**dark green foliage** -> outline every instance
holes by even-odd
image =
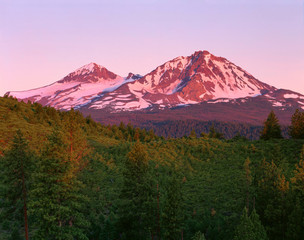
[[[193,129],[190,134],[189,137],[192,138],[196,138],[197,136],[195,130]]]
[[[230,240],[234,238],[236,228],[240,223],[240,214],[245,204],[250,209],[256,209],[260,217],[261,223],[253,210],[249,219],[252,223],[255,234],[260,233],[258,239],[264,239],[264,227],[270,239],[303,239],[303,208],[303,164],[300,159],[304,139],[271,139],[267,141],[254,141],[244,140],[241,136],[253,137],[252,132],[258,133],[260,129],[244,124],[209,122],[204,125],[197,121],[175,123],[164,127],[166,133],[175,136],[183,132],[186,138],[168,139],[155,136],[154,132],[136,128],[131,125],[107,126],[95,122],[89,117],[84,117],[77,111],[60,112],[52,108],[44,107],[38,104],[26,104],[10,98],[0,99],[0,173],[6,172],[2,165],[13,145],[13,140],[16,130],[21,127],[35,160],[28,179],[29,221],[31,239],[136,239],[164,239],[169,238],[191,240],[194,236],[199,239],[204,235],[207,240]],[[15,210],[7,218],[1,218],[0,239],[23,239],[23,221],[22,201],[18,201],[17,206],[7,200],[6,192],[8,186],[2,173],[0,179],[0,192],[1,216],[7,213],[5,209]],[[210,137],[206,134],[213,123],[215,132],[227,133],[232,137],[239,133],[234,139],[224,140]],[[204,132],[204,137],[187,137],[193,128],[197,133]],[[52,137],[47,136],[53,132]]]
[[[277,166],[272,160],[271,163],[264,160],[259,167],[258,171],[256,176],[259,180],[256,192],[257,197],[256,202],[256,207],[257,211],[261,217],[262,222],[265,228],[270,239],[280,239],[284,236],[287,229],[287,220],[289,211],[288,211],[286,198],[289,190],[289,183],[282,172],[282,169]]]
[[[244,206],[243,213],[240,220],[240,224],[237,226],[235,235],[234,240],[251,240],[256,239],[254,235],[253,223],[252,222],[248,215],[246,206],[245,208]]]
[[[182,184],[182,178],[175,173],[173,173],[170,177],[167,184],[165,200],[164,201],[164,205],[162,213],[162,223],[163,235],[164,239],[173,240],[180,239],[183,233],[183,226],[184,218],[183,207]]]
[[[235,235],[234,240],[267,240],[268,238],[266,232],[259,219],[259,217],[254,209],[249,217],[247,212],[247,208],[246,207],[243,209],[243,213],[240,220],[240,224],[237,226]]]
[[[84,229],[90,224],[86,221],[84,214],[81,212],[85,198],[79,191],[83,186],[74,173],[74,166],[66,150],[68,146],[60,132],[54,131],[49,137],[45,148],[37,164],[37,168],[33,174],[34,181],[31,193],[31,200],[29,205],[31,209],[30,213],[34,218],[36,222],[37,231],[35,231],[35,238],[38,239],[87,239],[84,233]]]
[[[275,111],[271,111],[266,120],[264,123],[264,127],[260,138],[264,140],[266,140],[278,138],[282,138],[281,129],[279,122],[274,112]]]
[[[252,213],[251,211],[250,219],[253,226],[254,238],[252,239],[261,240],[267,240],[268,238],[265,229],[262,224],[259,218],[259,215],[257,214],[255,209],[253,209]]]
[[[33,168],[33,155],[29,149],[28,144],[21,131],[19,129],[13,139],[12,147],[6,152],[4,157],[1,162],[1,180],[2,184],[1,191],[1,196],[5,196],[1,200],[1,220],[6,220],[7,229],[14,229],[11,233],[13,238],[17,238],[17,234],[19,236],[20,227],[22,226],[24,230],[22,235],[28,237],[28,218],[27,214],[28,194],[29,185],[31,178],[31,171]]]
[[[290,136],[295,139],[304,139],[304,112],[300,112],[298,108],[292,116],[291,121],[291,125],[289,131]]]
[[[292,191],[290,194],[290,202],[291,206],[289,206],[291,210],[289,217],[287,232],[287,237],[289,237],[289,239],[303,239],[304,237],[304,220],[303,222],[304,216],[304,144],[303,146],[301,156],[301,158],[299,162],[296,166],[296,170],[294,172],[294,176],[291,180],[293,184],[292,187]]]
[[[260,138],[261,132],[263,128],[262,123],[255,125],[245,123],[237,122],[202,121],[194,120],[170,120],[166,121],[158,122],[150,121],[138,126],[148,129],[153,129],[158,136],[170,137],[174,138],[178,138],[189,135],[193,129],[197,133],[202,133],[208,134],[211,126],[213,125],[217,131],[224,134],[224,139],[230,139],[239,134],[239,135],[251,140],[257,140]],[[282,133],[285,138],[288,137],[288,126],[282,126]]]
[[[209,130],[209,132],[208,137],[211,138],[224,139],[224,135],[221,133],[216,131],[214,127],[214,125],[212,125]]]
[[[152,189],[153,186],[149,178],[148,172],[149,168],[147,151],[144,145],[137,141],[128,154],[125,163],[125,169],[123,173],[123,184],[120,196],[119,211],[119,228],[123,233],[123,239],[146,239],[154,230],[154,224],[156,220],[156,214],[153,214],[153,205],[155,205],[155,211],[157,206],[154,204],[154,197]]]
[[[206,240],[205,235],[204,237],[204,233],[203,235],[199,230],[192,238],[191,240]]]

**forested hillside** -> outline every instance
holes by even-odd
[[[207,121],[189,120],[170,120],[166,121],[162,121],[158,122],[152,121],[151,122],[147,121],[146,123],[139,125],[146,129],[153,129],[155,133],[159,136],[178,138],[188,136],[193,129],[195,131],[198,137],[201,136],[201,133],[209,133],[210,128],[213,126],[217,131],[222,133],[226,139],[230,139],[238,135],[242,136],[250,140],[258,140],[260,137],[262,129],[263,129],[262,122],[259,126],[250,124],[234,122]],[[282,132],[283,136],[287,138],[289,137],[288,130],[288,126],[282,126]]]
[[[303,211],[304,207],[304,158],[303,116],[299,111],[292,118],[291,139],[273,138],[269,134],[277,125],[272,122],[262,132],[267,140],[250,141],[239,136],[225,141],[214,123],[209,134],[200,134],[192,131],[187,137],[166,139],[155,135],[153,130],[147,131],[124,124],[107,126],[95,122],[89,117],[84,117],[76,111],[61,112],[49,107],[43,107],[39,104],[23,103],[11,98],[0,98],[0,239],[180,239],[228,239],[304,239]]]

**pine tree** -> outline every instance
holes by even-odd
[[[269,163],[264,160],[260,166],[261,172],[256,176],[258,180],[258,187],[256,193],[257,194],[256,205],[257,211],[261,217],[262,222],[265,228],[270,239],[281,239],[285,234],[287,227],[288,210],[287,209],[287,197],[289,190],[289,183],[286,179],[280,168],[276,166],[274,162]]]
[[[4,191],[2,196],[6,196],[4,200],[4,205],[6,206],[2,211],[2,215],[3,219],[10,219],[16,223],[21,223],[24,227],[24,233],[25,239],[29,239],[28,220],[28,189],[31,176],[31,172],[33,161],[32,162],[33,156],[28,147],[28,144],[20,130],[18,130],[15,135],[13,141],[12,147],[9,151],[5,152],[5,156],[1,164],[1,177],[4,177],[3,182],[5,185]],[[13,233],[16,237],[17,232],[16,228]]]
[[[260,137],[262,139],[267,140],[275,138],[282,138],[280,124],[279,126],[279,122],[274,112],[275,111],[271,111],[266,120],[264,123],[264,127],[262,131],[262,133]]]
[[[251,211],[250,219],[252,223],[253,227],[254,235],[254,239],[257,240],[267,240],[268,238],[264,227],[263,226],[255,209],[253,209],[252,213]]]
[[[189,136],[191,138],[197,138],[197,137],[196,133],[194,129],[192,129]]]
[[[191,240],[206,240],[205,235],[204,237],[204,233],[203,235],[199,230],[198,232],[196,232],[194,236],[193,236]]]
[[[71,158],[69,150],[68,152],[70,142],[66,142],[63,133],[55,130],[49,137],[41,158],[38,162],[37,168],[34,174],[35,181],[30,193],[31,199],[30,203],[31,213],[36,220],[36,226],[38,229],[35,233],[35,238],[40,239],[87,239],[84,233],[84,229],[89,225],[82,211],[82,207],[86,197],[82,195],[78,192],[83,186],[75,174],[75,162]]]
[[[252,180],[250,168],[250,163],[251,163],[249,158],[247,158],[244,163],[244,168],[246,175],[246,204],[247,210],[249,210],[249,206],[250,190],[250,186],[252,182]]]
[[[173,240],[180,239],[182,234],[183,228],[183,218],[184,220],[183,211],[183,207],[182,184],[182,180],[177,174],[173,173],[168,182],[168,185],[166,189],[166,196],[162,213],[162,226],[164,239]]]
[[[125,163],[125,170],[123,174],[123,187],[120,195],[119,218],[119,228],[123,233],[123,239],[145,239],[149,236],[149,232],[154,230],[154,225],[157,219],[153,220],[157,214],[150,212],[154,205],[154,197],[151,184],[148,173],[149,168],[148,161],[148,155],[145,147],[138,140],[128,154]],[[156,210],[156,204],[154,209]]]
[[[211,138],[224,139],[224,135],[221,133],[216,131],[214,125],[212,125],[209,130],[209,132],[208,137]]]
[[[259,219],[259,217],[254,209],[249,218],[247,208],[245,207],[242,214],[240,222],[236,229],[234,240],[267,240],[268,238],[266,232]]]
[[[253,225],[249,217],[248,216],[248,212],[246,206],[243,210],[243,213],[240,220],[240,224],[237,226],[235,235],[234,240],[252,240],[254,239],[253,226]]]
[[[82,129],[81,124],[81,115],[79,112],[72,110],[65,114],[63,120],[63,126],[61,130],[64,132],[63,139],[66,143],[66,151],[69,160],[72,164],[71,175],[75,174],[86,166],[86,156],[88,156],[90,152],[90,149],[87,143],[86,137]]]
[[[289,129],[289,133],[292,138],[297,139],[304,139],[304,112],[301,112],[297,109],[293,115],[292,116],[291,121],[291,125]]]
[[[289,217],[287,232],[287,236],[291,239],[299,240],[304,238],[304,221],[303,223],[304,215],[304,144],[301,155],[301,158],[299,162],[296,166],[296,170],[294,172],[294,176],[291,180],[292,184],[292,195],[290,201],[291,207],[291,211]]]

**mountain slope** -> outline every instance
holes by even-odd
[[[42,105],[46,105],[54,107],[58,109],[68,110],[72,108],[78,108],[89,103],[101,94],[105,92],[114,90],[126,82],[133,81],[133,78],[126,79],[109,71],[105,68],[95,63],[91,63],[84,66],[69,74],[61,80],[47,86],[27,91],[13,92],[9,92],[5,95],[13,96],[21,100],[41,103]]]
[[[97,120],[108,123],[131,122],[140,126],[150,119],[157,121],[178,120],[186,119],[249,122],[253,124],[261,124],[271,109],[275,110],[282,124],[289,124],[290,117],[296,108],[304,109],[304,95],[291,91],[273,87],[258,80],[240,67],[224,58],[215,56],[206,51],[198,51],[190,56],[184,57],[178,57],[161,65],[146,75],[142,76],[131,73],[125,78],[109,71],[105,68],[94,63],[83,66],[60,80],[48,86],[32,90],[19,92],[10,92],[6,95],[14,96],[20,100],[36,102],[65,110],[76,108],[87,115],[91,115]]]
[[[179,57],[165,63],[143,77],[131,83],[126,84],[114,91],[106,94],[92,104],[91,107],[97,109],[109,107],[115,111],[124,110],[136,110],[154,106],[161,107],[172,107],[185,104],[195,104],[212,99],[227,98],[253,97],[275,89],[275,88],[259,81],[244,70],[224,58],[214,56],[206,51],[199,51],[188,57]]]

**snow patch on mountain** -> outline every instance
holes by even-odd
[[[284,98],[299,98],[304,99],[304,97],[297,94],[284,94]]]
[[[93,72],[93,71],[95,67],[104,68],[104,67],[91,62],[91,63],[88,64],[81,67],[77,69],[72,73],[75,75],[82,75],[87,74]]]
[[[178,57],[159,66],[149,73],[143,76],[136,74],[130,73],[124,78],[109,71],[105,68],[95,63],[90,63],[79,68],[62,79],[50,85],[40,88],[27,91],[17,92],[11,92],[7,94],[23,100],[28,100],[61,109],[68,110],[72,108],[80,109],[85,106],[90,109],[101,109],[106,108],[113,112],[124,111],[131,111],[149,108],[155,108],[176,107],[207,102],[212,104],[217,103],[229,103],[239,104],[247,102],[250,98],[267,99],[274,107],[280,107],[298,103],[301,107],[303,104],[304,96],[287,90],[279,90],[274,87],[259,81],[243,69],[224,58],[215,56],[206,51],[198,51],[190,56],[183,57]]]

